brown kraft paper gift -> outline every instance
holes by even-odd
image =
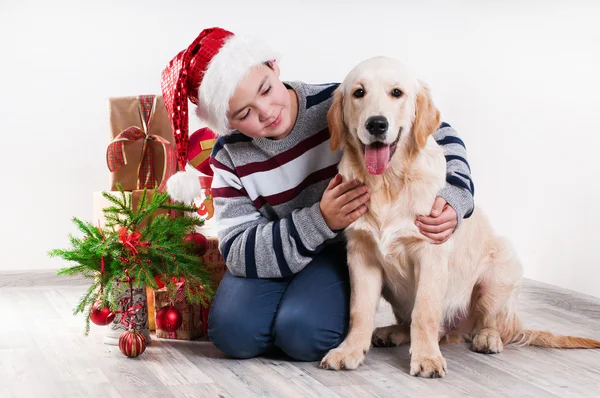
[[[161,95],[157,96],[141,96],[113,97],[109,99],[109,114],[111,134],[109,138],[111,142],[127,129],[135,127],[145,133],[147,139],[142,138],[124,141],[123,147],[123,156],[126,162],[111,173],[111,190],[117,190],[116,184],[120,183],[125,191],[131,191],[143,188],[139,183],[138,176],[143,159],[144,145],[148,145],[152,153],[151,167],[154,181],[149,182],[146,188],[152,188],[159,187],[163,181],[163,176],[168,179],[169,175],[165,175],[165,171],[169,172],[169,161],[172,168],[176,167],[175,156],[166,156],[162,143],[156,140],[153,136],[157,136],[167,141],[174,152],[174,141],[173,130]],[[149,112],[146,116],[149,120],[147,127],[140,106],[141,100],[155,97],[156,101],[153,114]],[[110,170],[110,161],[107,156]]]
[[[177,331],[170,333],[156,328],[156,336],[162,338],[186,340],[190,340],[202,338],[208,338],[208,315],[210,310],[210,306],[206,308],[200,304],[190,304],[186,302],[174,302],[174,305],[181,311],[183,318],[183,324]],[[200,227],[201,232],[205,233],[208,241],[208,250],[202,257],[204,262],[204,266],[210,273],[216,289],[224,275],[226,268],[224,260],[218,249],[218,240],[210,229]],[[166,289],[154,290],[154,309],[153,313],[149,313],[149,317],[156,317],[156,312],[162,307],[171,303],[168,298]]]
[[[198,338],[203,337],[202,318],[202,312],[203,308],[201,304],[191,304],[185,301],[181,302],[169,300],[167,289],[154,290],[154,296],[155,312],[152,316],[156,319],[156,313],[162,308],[172,303],[181,313],[183,320],[182,325],[174,332],[169,332],[159,329],[156,325],[156,321],[154,322],[156,329],[156,337],[160,338],[184,340],[192,340]]]

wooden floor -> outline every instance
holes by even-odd
[[[600,397],[600,350],[561,350],[509,347],[501,354],[491,356],[473,353],[466,345],[442,346],[442,352],[447,360],[449,372],[446,378],[429,380],[408,376],[409,358],[407,346],[395,348],[372,348],[364,364],[358,370],[337,372],[318,369],[317,363],[296,363],[279,357],[261,358],[240,361],[226,358],[208,341],[184,342],[154,339],[147,351],[137,359],[124,358],[117,347],[102,344],[105,328],[93,327],[89,337],[83,337],[83,318],[72,316],[71,310],[86,286],[85,281],[54,277],[52,273],[46,272],[0,273],[0,397],[226,397],[466,397]],[[545,329],[562,334],[572,334],[600,339],[600,299],[527,280],[519,306],[527,327]],[[382,303],[377,318],[377,325],[389,324],[392,319],[389,307]]]

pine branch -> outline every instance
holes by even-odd
[[[101,239],[101,233],[98,227],[94,225],[91,223],[82,221],[75,217],[73,217],[73,221],[77,226],[80,231],[91,238],[93,237],[94,238]]]

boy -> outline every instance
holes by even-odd
[[[228,268],[214,298],[209,317],[209,336],[217,347],[230,356],[238,358],[254,357],[277,347],[295,360],[315,361],[342,342],[348,327],[349,296],[348,275],[343,229],[366,212],[369,196],[366,187],[356,181],[342,181],[336,170],[341,153],[330,151],[326,116],[337,84],[319,85],[280,81],[276,55],[262,42],[236,35],[219,28],[205,29],[193,43],[174,58],[163,73],[163,94],[175,129],[180,168],[186,165],[187,137],[187,97],[198,106],[197,114],[220,137],[212,150],[211,163],[214,174],[212,188],[220,249]],[[448,184],[437,198],[430,215],[417,219],[419,229],[435,243],[441,243],[449,237],[463,217],[468,217],[473,209],[472,185],[464,145],[450,126],[444,123],[434,135],[448,156]],[[178,193],[184,188],[169,180],[169,192]]]

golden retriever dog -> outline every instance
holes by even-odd
[[[561,348],[600,348],[600,341],[523,329],[514,308],[522,277],[522,266],[509,242],[497,236],[480,209],[475,210],[472,217],[465,219],[449,240],[440,245],[432,244],[413,223],[418,215],[429,214],[437,194],[446,185],[446,163],[443,150],[430,135],[440,126],[440,114],[431,99],[428,87],[399,62],[379,56],[362,62],[352,70],[336,91],[328,117],[332,149],[344,149],[338,172],[346,179],[358,179],[368,186],[370,197],[369,211],[347,228],[348,258],[351,284],[350,329],[343,343],[324,357],[320,365],[324,369],[355,369],[361,364],[372,343],[378,346],[393,346],[410,342],[410,375],[425,377],[443,377],[448,369],[438,343],[470,341],[475,352],[499,354],[508,343]],[[381,294],[391,305],[398,324],[374,329],[374,315]]]

